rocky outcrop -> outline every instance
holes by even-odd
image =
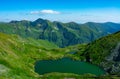
[[[107,57],[106,58],[107,61],[116,61],[116,62],[120,61],[120,43],[117,43],[119,44],[115,47],[116,48],[111,51],[112,53]]]
[[[105,58],[105,61],[101,63],[101,64],[105,71],[106,71],[111,74],[117,74],[115,73],[119,74],[120,72],[120,43],[118,43],[115,48],[115,49],[112,50],[110,55]]]

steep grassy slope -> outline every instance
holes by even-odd
[[[96,64],[104,68],[108,73],[115,74],[120,74],[119,71],[120,73],[120,62],[119,64],[120,60],[120,44],[119,46],[120,42],[120,32],[116,32],[118,33],[112,34],[97,40],[87,45],[85,50],[83,56],[85,56],[87,60],[88,60],[92,63]]]
[[[51,22],[47,20],[42,19],[38,19],[32,22],[30,21],[21,20],[23,21],[12,21],[9,23],[0,23],[0,32],[6,33],[9,34],[17,34],[23,37],[30,37],[38,39],[42,39],[47,40],[56,44],[61,47],[63,47],[71,45],[79,44],[84,43],[88,43],[96,39],[101,37],[115,32],[120,30],[120,24],[113,23],[107,22],[109,23],[96,23],[90,22],[83,24],[78,24],[73,22],[67,23],[56,22],[55,20],[55,22]]]
[[[60,54],[57,50],[53,52],[52,48],[59,48],[55,45],[47,42],[46,41],[29,39],[23,39],[18,36],[14,35],[8,35],[1,33],[0,34],[0,68],[4,68],[4,69],[2,72],[0,69],[0,74],[1,78],[4,77],[2,78],[7,78],[11,79],[15,78],[16,79],[28,79],[35,78],[35,76],[39,76],[34,72],[34,66],[35,60],[40,59],[38,60],[43,59],[48,59],[55,58],[63,56],[62,53],[63,55],[62,51]]]

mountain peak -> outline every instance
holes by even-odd
[[[46,20],[39,18],[36,20],[34,21],[36,22],[42,22]]]

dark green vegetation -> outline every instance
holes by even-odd
[[[73,22],[67,23],[56,22],[55,20],[55,22],[51,22],[47,20],[39,19],[36,20],[32,22],[30,21],[24,21],[26,20],[20,21],[12,21],[9,23],[0,23],[0,32],[6,33],[9,34],[17,34],[21,36],[22,37],[30,37],[38,39],[42,39],[47,40],[54,43],[60,47],[63,47],[71,45],[79,44],[84,43],[88,43],[96,39],[109,34],[116,32],[120,30],[120,24],[110,23],[112,22],[102,23],[94,23],[90,22],[83,24],[78,24]]]
[[[37,61],[35,67],[35,71],[41,75],[44,74],[53,72],[66,73],[82,74],[84,74],[89,73],[94,74],[99,76],[105,74],[105,72],[103,70],[96,66],[89,63],[78,61],[73,60],[69,58],[61,58],[63,59],[53,60],[45,60]]]
[[[119,64],[120,60],[120,32],[116,32],[118,33],[112,34],[110,35],[97,40],[87,45],[85,51],[84,56],[86,56],[86,60],[88,56],[89,60],[91,60],[91,63],[96,64],[104,68],[104,71],[105,69],[108,73],[112,74],[116,74],[120,75],[120,64],[119,66],[120,62]]]

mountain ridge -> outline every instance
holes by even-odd
[[[0,23],[0,32],[6,33],[9,34],[17,34],[23,37],[31,37],[36,39],[40,39],[47,40],[54,43],[60,47],[65,47],[71,45],[86,43],[88,43],[99,38],[103,36],[105,36],[109,34],[114,33],[120,30],[120,24],[112,23],[113,22],[102,23],[98,23],[90,22],[82,24],[79,24],[74,22],[64,23],[55,21],[53,22],[39,18],[39,19],[36,20],[31,22],[31,21],[24,20],[20,21],[12,21],[8,23]]]

